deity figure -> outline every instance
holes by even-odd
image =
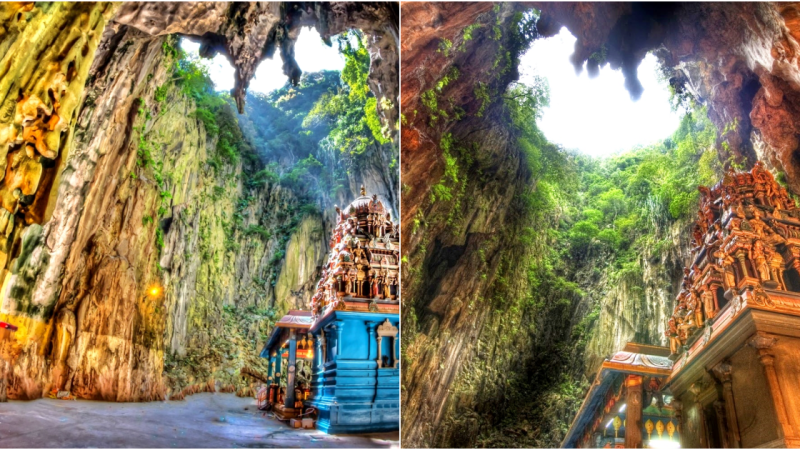
[[[713,224],[713,231],[707,235],[705,243],[705,247],[708,248],[713,247],[719,243],[723,238],[723,232],[719,221],[715,221]]]
[[[379,279],[375,273],[372,278],[372,293],[371,297],[375,298],[379,296]]]
[[[691,280],[690,271],[688,267],[684,267],[683,271],[684,273],[682,285],[682,289],[687,289],[690,285],[691,287]]]
[[[703,310],[706,320],[714,319],[716,312],[716,307],[713,293],[707,288],[702,291],[700,296],[703,307]]]
[[[697,291],[693,288],[689,290],[689,295],[687,298],[687,308],[690,314],[694,314],[694,321],[697,327],[703,327],[703,321],[702,306]]]
[[[692,245],[693,249],[697,249],[702,245],[703,241],[703,236],[701,232],[699,225],[695,225],[692,232],[693,232],[693,236]]]
[[[738,202],[735,210],[736,214],[740,219],[745,220],[746,218],[746,213],[742,202]]]
[[[754,216],[750,223],[754,233],[761,237],[764,237],[766,228],[766,224],[760,219],[763,215],[759,208],[754,208]]]
[[[390,280],[385,275],[383,284],[384,288],[384,298],[386,299],[390,299],[391,295]]]
[[[351,285],[349,290],[348,295],[356,295],[357,293],[357,271],[355,268],[351,268],[349,272],[349,278],[351,282]]]
[[[769,267],[767,261],[767,251],[761,240],[755,240],[750,250],[749,258],[754,264],[760,278],[762,282],[769,281],[770,279]]]
[[[691,311],[684,309],[679,311],[678,321],[679,339],[682,345],[683,343],[684,345],[689,336],[691,330],[696,328],[694,320],[695,316]]]
[[[699,218],[698,219],[697,224],[700,228],[701,230],[701,234],[705,234],[707,232],[708,228],[708,224],[706,221],[705,216],[702,211],[703,210],[699,210],[698,213]]]
[[[345,295],[349,297],[352,291],[352,287],[351,280],[347,272],[345,272],[343,278],[345,286]]]
[[[776,282],[779,288],[785,290],[785,282],[783,276],[783,268],[785,264],[784,258],[779,252],[775,251],[771,251],[770,256],[768,260],[770,268],[772,280]]]
[[[734,267],[735,262],[734,258],[725,252],[721,250],[714,255],[718,258],[718,264],[722,269],[723,286],[726,292],[727,291],[736,287]]]
[[[679,336],[679,331],[676,322],[675,317],[669,319],[668,323],[668,327],[665,333],[666,337],[669,339],[670,347],[671,354],[677,354],[680,345]]]

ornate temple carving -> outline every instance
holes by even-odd
[[[391,214],[376,195],[368,196],[362,185],[360,196],[344,209],[336,208],[336,222],[330,242],[330,253],[322,271],[322,277],[317,286],[317,291],[312,298],[311,307],[314,317],[321,317],[333,310],[348,311],[397,312],[399,303],[399,227],[391,218]]]
[[[683,352],[687,344],[715,319],[723,308],[731,302],[732,313],[736,314],[748,305],[773,308],[778,304],[765,290],[800,292],[800,210],[787,192],[764,167],[759,161],[750,172],[728,172],[718,184],[711,188],[701,187],[700,206],[697,223],[693,229],[693,259],[690,267],[684,268],[684,279],[665,333],[669,340],[673,357]]]

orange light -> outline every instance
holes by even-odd
[[[160,287],[156,286],[154,286],[149,289],[148,294],[152,297],[158,297],[161,292],[161,291]]]

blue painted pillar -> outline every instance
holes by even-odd
[[[367,360],[375,361],[377,357],[377,352],[376,333],[375,329],[377,325],[377,322],[371,321],[366,321],[368,332],[368,337],[369,341],[368,346],[368,353]]]
[[[282,357],[282,350],[279,346],[277,353],[275,357],[274,382],[276,384],[280,384]]]
[[[270,355],[268,362],[267,385],[271,384],[273,377],[273,369],[274,357]]]
[[[317,372],[321,371],[323,366],[321,337],[317,337],[312,335],[312,339],[314,339],[314,362],[313,371]]]
[[[342,352],[342,337],[344,326],[344,321],[340,320],[336,320],[336,337],[337,335],[336,344],[336,359],[338,360]]]
[[[289,341],[289,349],[287,373],[286,393],[284,406],[287,408],[294,408],[296,398],[295,395],[296,361],[297,339],[295,330],[292,328]]]

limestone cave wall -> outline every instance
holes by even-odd
[[[386,173],[394,152],[390,143],[365,154],[360,170],[352,173],[345,190],[317,200],[320,208],[301,208],[307,200],[274,180],[255,188],[246,185],[244,173],[257,163],[243,159],[223,165],[209,163],[218,142],[195,113],[197,106],[173,81],[175,33],[199,36],[208,52],[221,51],[230,56],[237,69],[236,105],[243,109],[245,90],[259,60],[273,55],[266,49],[280,47],[282,54],[291,56],[300,24],[317,26],[325,38],[354,26],[370,36],[372,62],[370,80],[378,98],[386,98],[381,114],[388,128],[396,128],[397,113],[391,110],[397,90],[396,13],[392,5],[182,3],[178,4],[60,3],[7,3],[0,6],[0,87],[0,149],[5,173],[0,190],[3,236],[0,251],[3,283],[0,300],[0,319],[20,327],[12,339],[0,343],[0,353],[6,361],[9,398],[35,399],[56,391],[68,391],[81,398],[123,401],[178,399],[194,392],[220,388],[248,395],[248,381],[241,378],[240,369],[265,370],[257,355],[271,324],[288,309],[306,307],[324,255],[333,217],[328,206],[358,195],[360,184],[385,198],[397,214],[397,176]],[[301,76],[293,58],[285,58],[287,75],[294,80]],[[231,231],[235,216],[242,222],[238,231]]]
[[[672,242],[671,247],[646,249],[637,257],[642,275],[636,279],[610,280],[601,254],[579,267],[563,262],[579,290],[545,288],[525,270],[546,247],[556,244],[543,235],[520,242],[526,223],[520,223],[519,198],[536,178],[527,170],[501,97],[516,76],[514,61],[521,15],[533,7],[540,11],[534,32],[537,38],[554,35],[565,25],[578,39],[572,61],[590,74],[606,63],[623,72],[631,97],[642,95],[635,70],[648,51],[655,51],[677,97],[691,98],[707,107],[709,117],[719,130],[717,145],[720,161],[727,166],[747,167],[760,158],[786,181],[791,190],[799,193],[795,96],[798,91],[796,4],[750,3],[726,4],[533,3],[521,4],[457,3],[422,4],[402,4],[402,179],[403,275],[403,441],[411,446],[558,446],[599,363],[629,340],[664,345],[663,329],[689,249],[687,223],[675,223],[662,237]],[[443,202],[441,181],[451,178],[455,142],[470,149],[470,170],[458,172],[460,191]],[[534,289],[544,298],[544,304],[532,306],[514,300],[528,296]],[[558,215],[546,219],[558,223]],[[464,161],[464,151],[455,160]]]

